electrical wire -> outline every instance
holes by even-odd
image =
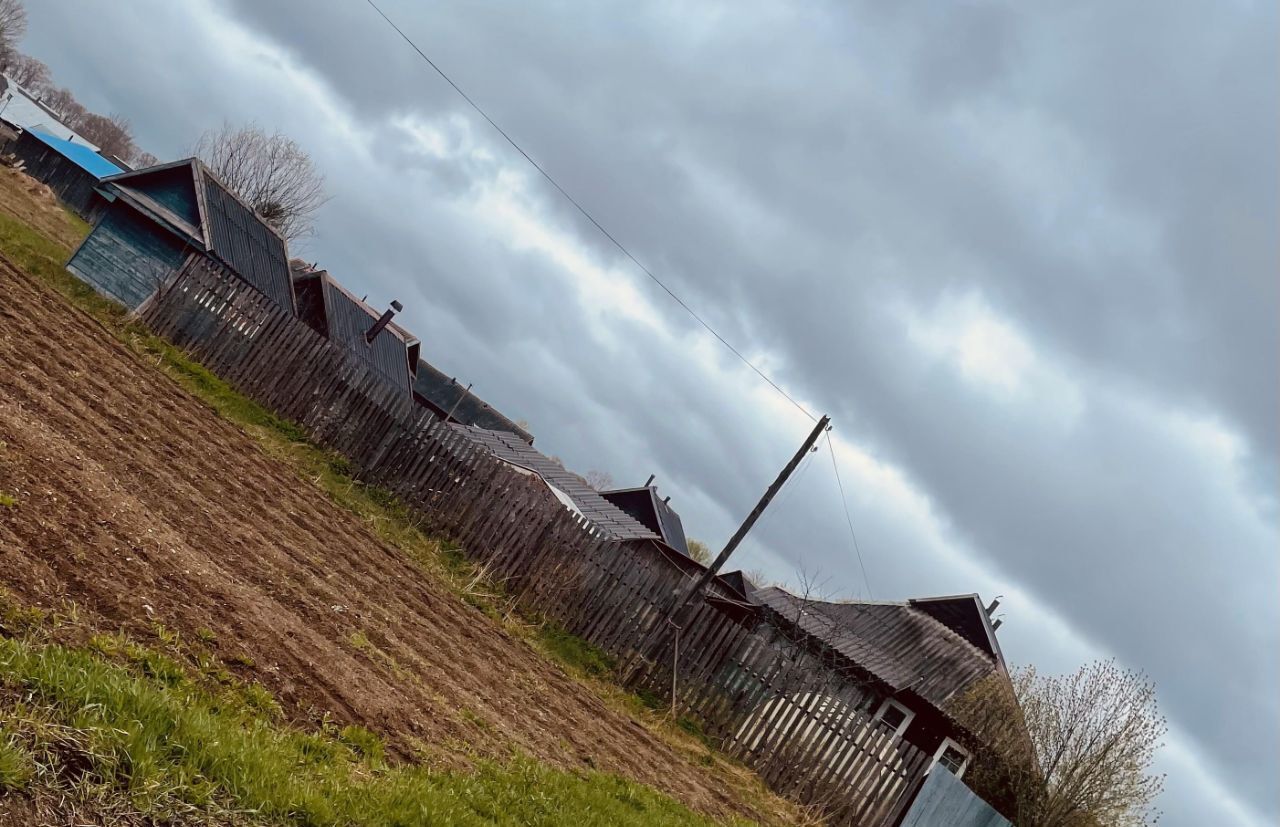
[[[834,449],[832,439],[830,435],[830,428],[826,434],[829,450],[847,524],[869,599],[874,599],[866,569],[851,516]]]
[[[372,0],[366,0],[367,4],[443,79],[521,155],[571,204],[627,258],[723,345],[778,393],[813,422],[817,418],[729,342],[634,255],[566,190],[439,66]]]

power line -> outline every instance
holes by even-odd
[[[625,256],[741,361],[776,391],[813,422],[817,418],[729,342],[638,259],[612,234],[598,221],[456,83],[372,0],[366,0],[369,6],[438,74],[563,196]]]
[[[873,599],[872,591],[849,509],[834,450],[832,440],[829,429],[826,435],[831,458],[849,531],[862,575],[863,581],[866,586],[868,597]]]

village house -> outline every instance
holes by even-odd
[[[285,241],[279,233],[236,196],[198,159],[191,158],[105,178],[97,190],[105,201],[95,225],[68,262],[67,269],[101,293],[134,310],[145,302],[183,266],[189,256],[205,256],[292,313],[294,301]]]
[[[408,395],[412,394],[414,376],[419,365],[420,341],[390,320],[400,308],[398,302],[392,302],[392,308],[381,313],[350,292],[326,270],[311,268],[296,260],[291,265],[299,319],[333,344],[354,355],[373,369],[393,387]]]
[[[982,734],[969,731],[954,715],[955,705],[964,693],[992,675],[1007,684],[1009,677],[989,611],[976,594],[917,599],[898,602],[864,601],[831,602],[798,596],[776,587],[758,589],[742,578],[749,601],[759,607],[773,624],[801,644],[840,664],[845,672],[855,677],[861,692],[857,699],[826,698],[807,693],[758,711],[757,716],[769,722],[763,732],[787,726],[800,706],[837,729],[844,720],[857,721],[860,728],[869,726],[892,741],[901,741],[931,757],[929,767],[941,765],[961,778],[983,746]],[[859,710],[862,715],[845,714],[846,708]],[[762,730],[756,729],[751,737],[760,741]]]
[[[690,562],[678,514],[663,500],[662,505],[667,528],[665,535],[660,526],[652,527],[610,498],[610,493],[618,494],[623,492],[599,492],[582,477],[564,468],[559,461],[543,454],[518,435],[507,431],[491,430],[455,423],[451,427],[519,472],[539,478],[557,500],[588,523],[592,531],[604,538],[629,542],[653,543],[670,557]],[[630,492],[651,491],[650,497],[656,502],[656,490],[647,487]],[[637,513],[643,515],[643,509],[637,509]]]
[[[524,428],[491,406],[458,381],[424,360],[419,360],[413,384],[413,395],[416,403],[429,409],[440,418],[451,422],[515,434],[531,445],[535,438]]]
[[[7,151],[21,166],[25,174],[48,186],[61,203],[86,221],[93,222],[108,203],[97,191],[101,180],[127,171],[97,153],[89,146],[50,135],[30,127],[9,144]]]
[[[661,498],[653,481],[655,477],[651,476],[645,485],[641,487],[600,491],[602,497],[625,512],[658,536],[669,546],[688,557],[689,553],[687,541],[680,516],[669,504],[670,497]]]
[[[13,139],[26,130],[36,130],[48,135],[84,146],[96,152],[100,148],[65,124],[59,115],[39,101],[34,94],[20,85],[6,74],[0,74],[0,138]]]

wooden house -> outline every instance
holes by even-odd
[[[10,144],[8,150],[21,165],[24,173],[48,186],[63,205],[87,221],[93,222],[107,203],[97,190],[101,180],[126,171],[103,157],[89,146],[53,136],[34,129],[26,129]]]
[[[780,699],[755,713],[766,725],[751,731],[758,740],[774,729],[790,726],[797,707],[820,710],[820,721],[857,721],[859,727],[872,727],[878,736],[902,741],[932,757],[932,762],[962,777],[976,753],[984,748],[982,734],[969,731],[953,714],[956,702],[971,688],[991,676],[1008,683],[1008,673],[989,613],[976,594],[910,600],[902,602],[853,601],[836,603],[798,596],[776,587],[757,589],[745,583],[748,599],[762,609],[773,624],[801,644],[842,665],[844,672],[857,676],[861,692],[857,698],[823,698],[808,692],[800,698]]]
[[[688,545],[680,516],[670,505],[670,497],[661,498],[651,478],[645,486],[626,489],[617,489],[600,492],[602,497],[628,514],[657,535],[669,546],[685,555],[689,555]]]
[[[413,386],[414,400],[418,404],[429,409],[439,417],[450,422],[476,426],[484,429],[509,432],[532,444],[535,438],[525,429],[490,405],[457,380],[424,360],[419,360]]]
[[[567,508],[585,520],[597,536],[616,540],[666,543],[660,533],[650,528],[596,490],[582,477],[568,470],[557,460],[543,454],[518,435],[507,431],[493,430],[455,423],[452,427],[471,441],[487,450],[500,460],[519,471],[537,476],[546,484],[553,496]]]
[[[68,126],[59,115],[40,101],[37,95],[26,89],[6,74],[0,74],[0,125],[14,137],[22,132],[34,129],[46,134],[84,146],[96,151],[99,147]]]
[[[193,255],[207,256],[291,313],[295,308],[285,239],[218,180],[200,160],[192,158],[104,178],[98,190],[105,202],[93,229],[68,261],[67,269],[101,293],[136,310]]]
[[[393,386],[409,394],[413,394],[413,381],[419,363],[420,343],[416,338],[390,321],[393,311],[379,312],[349,291],[326,270],[312,269],[294,262],[292,270],[298,317],[326,339],[362,359]],[[399,310],[398,303],[393,303],[394,310]]]

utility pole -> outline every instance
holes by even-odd
[[[703,574],[677,600],[669,616],[677,626],[682,626],[681,615],[685,609],[718,573],[805,456],[814,446],[817,440],[828,427],[830,420],[829,416],[823,415],[801,447],[766,491],[760,500],[719,554]]]
[[[444,420],[446,423],[452,418],[454,413],[469,392],[474,383],[469,383],[455,402],[446,415]],[[456,379],[453,382],[455,386],[457,384]]]
[[[640,658],[632,662],[626,673],[626,680],[630,681],[650,653],[662,651],[670,641],[672,645],[672,715],[676,710],[679,641],[681,633],[688,620],[685,615],[690,613],[689,606],[702,592],[717,574],[809,451],[823,432],[829,428],[830,417],[823,415],[801,447],[783,469],[717,557],[689,588],[685,589],[676,599],[662,626],[650,629],[637,648]]]

